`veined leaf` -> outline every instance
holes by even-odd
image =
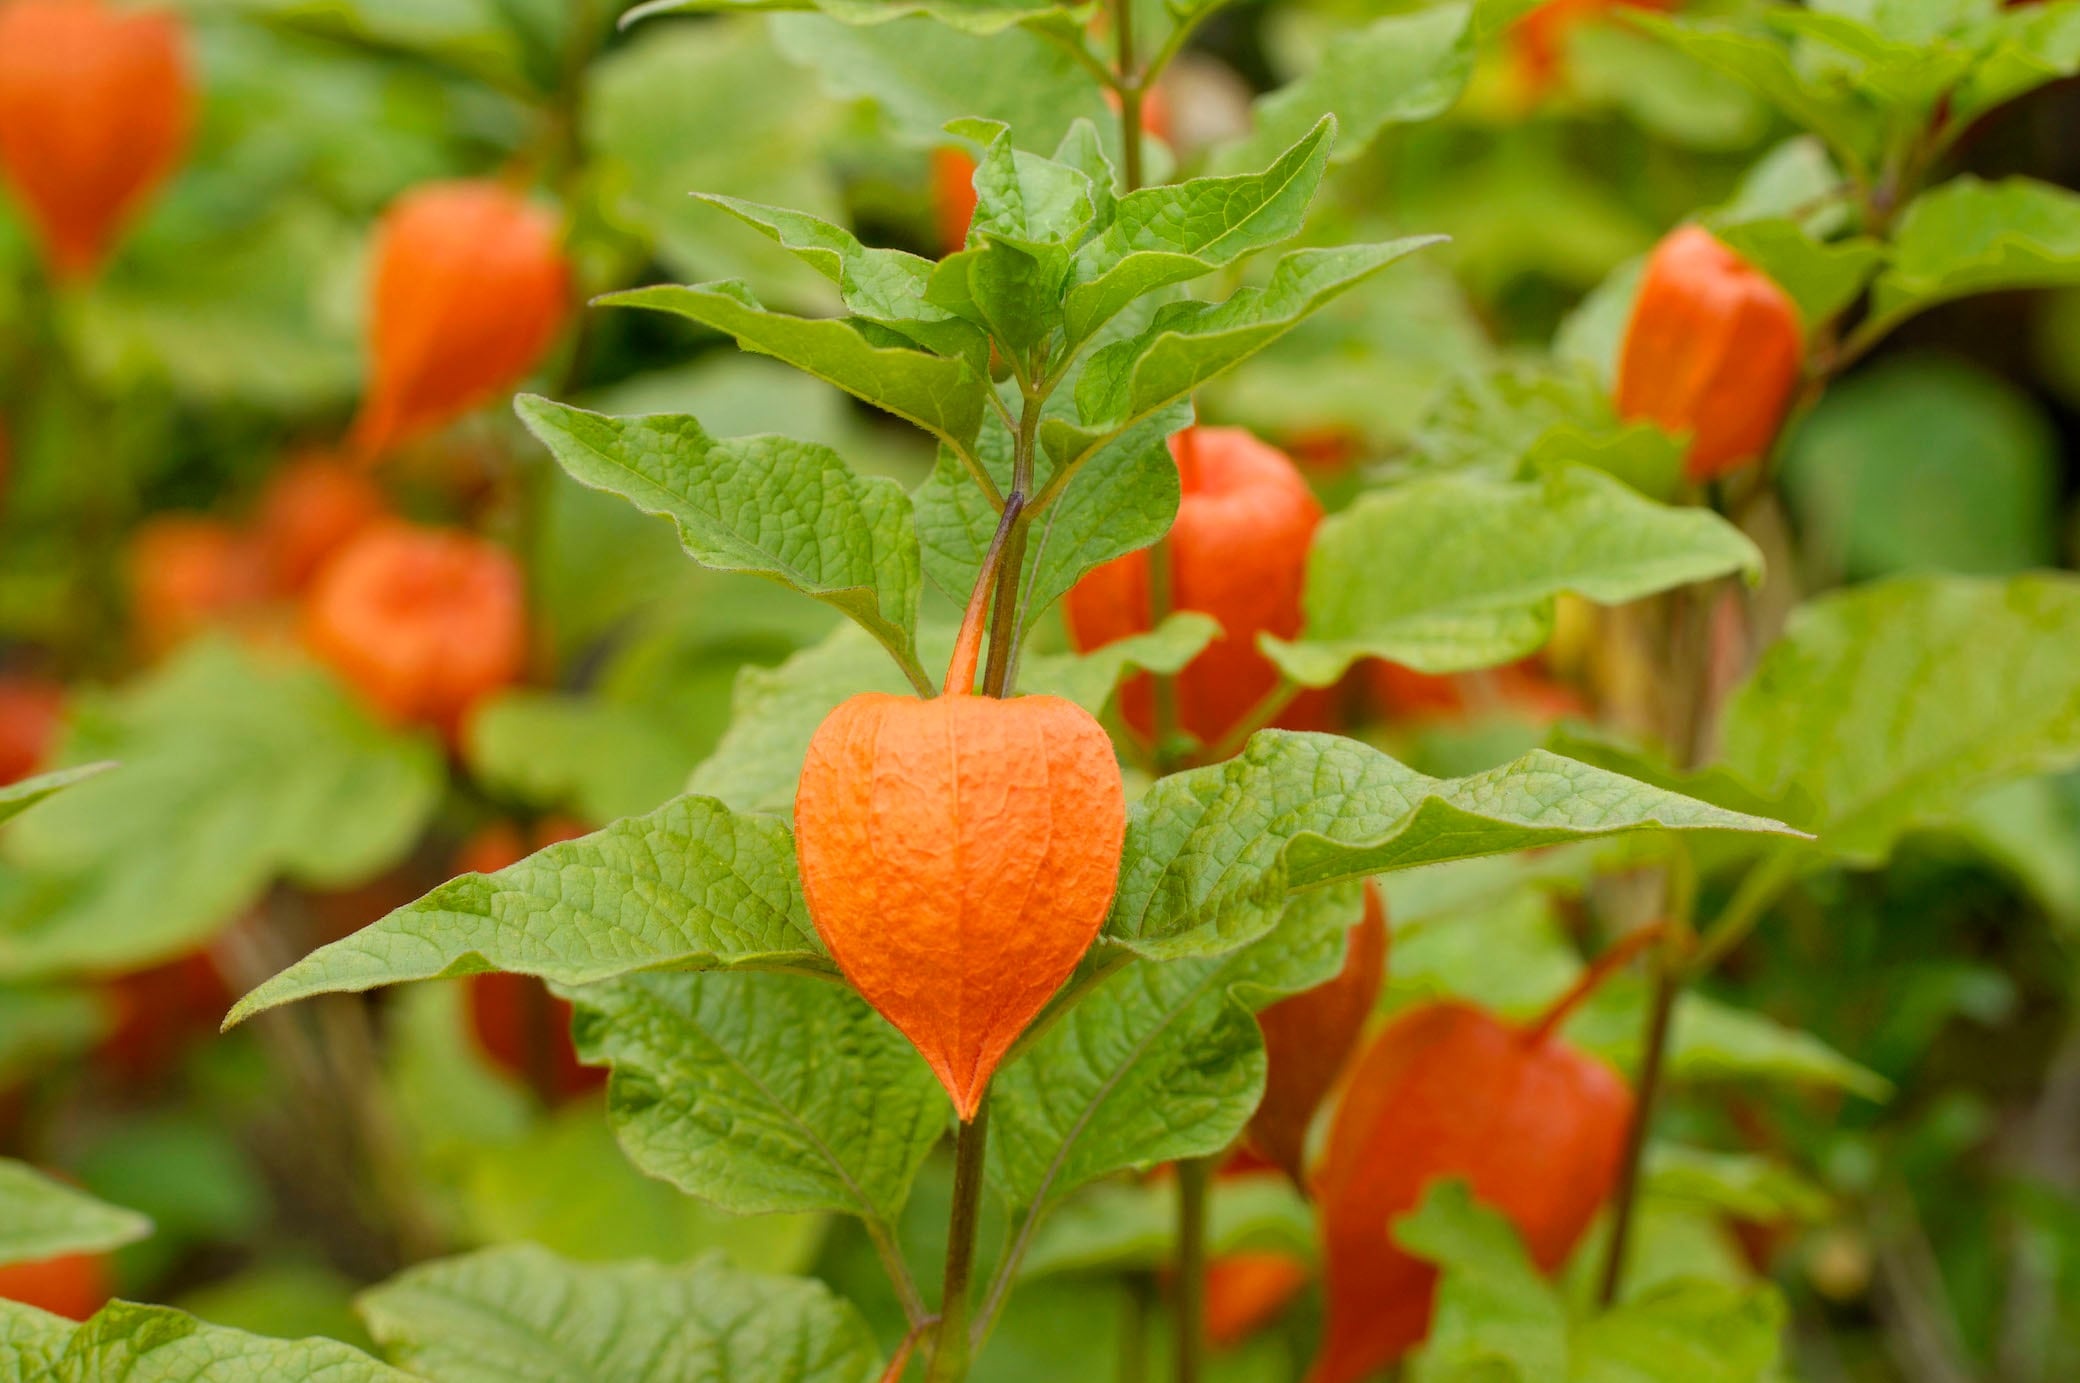
[[[816,11],[847,24],[874,25],[919,14],[967,33],[987,37],[1019,24],[1057,18],[1063,6],[1056,0],[649,0],[626,11],[621,22],[624,27],[648,18],[666,14],[753,11]]]
[[[0,1264],[34,1262],[64,1254],[102,1252],[140,1239],[151,1233],[151,1221],[137,1213],[107,1205],[20,1162],[0,1158]]]
[[[172,1308],[115,1301],[80,1325],[14,1302],[0,1301],[0,1378],[23,1383],[166,1383],[170,1380],[204,1380],[208,1383],[416,1383],[417,1376],[394,1369],[347,1345],[325,1338],[275,1339],[207,1323]]]
[[[900,1210],[917,1170],[948,1127],[949,1105],[935,1077],[910,1043],[848,988],[801,975],[643,975],[567,991],[578,1010],[574,1036],[586,1061],[612,1065],[608,1115],[635,1165],[704,1200],[740,1214],[828,1210],[889,1224]]]
[[[516,687],[473,707],[465,727],[464,751],[472,774],[492,792],[541,808],[574,812],[582,822],[607,822],[654,809],[682,790],[693,755],[646,711],[597,697]]]
[[[1775,281],[1796,303],[1808,335],[1848,307],[1887,260],[1887,247],[1865,236],[1830,242],[1819,240],[1797,222],[1788,218],[1774,218],[1718,227],[1714,234]]]
[[[1663,507],[1599,470],[1573,464],[1552,466],[1532,483],[1501,482],[1472,475],[1441,475],[1370,494],[1323,523],[1309,555],[1303,636],[1297,643],[1263,639],[1265,650],[1287,675],[1307,686],[1330,686],[1360,657],[1380,657],[1433,674],[1493,666],[1533,653],[1551,637],[1556,597],[1569,592],[1603,604],[1618,604],[1687,584],[1737,572],[1758,580],[1763,558],[1753,542],[1726,521],[1702,509]]]
[[[621,495],[642,510],[671,520],[688,555],[711,568],[764,575],[836,607],[858,622],[920,679],[914,634],[920,581],[919,557],[909,498],[894,479],[859,476],[830,448],[771,435],[715,440],[692,417],[667,415],[617,419],[524,394],[515,403],[521,419],[573,477],[590,487]]]
[[[1723,734],[1724,765],[1774,797],[1801,791],[1817,808],[1798,823],[1816,832],[1820,849],[1854,864],[1875,867],[1907,830],[1953,822],[1983,792],[2003,782],[2080,764],[2080,577],[2047,573],[1997,580],[1934,577],[1876,582],[1817,599],[1795,612],[1783,638],[1769,649],[1726,710]]]
[[[672,1383],[703,1377],[737,1383],[865,1383],[879,1358],[870,1333],[854,1309],[814,1281],[737,1273],[713,1255],[679,1267],[648,1263],[583,1264],[567,1261],[533,1245],[514,1245],[419,1265],[362,1295],[356,1304],[373,1337],[402,1365],[432,1383]]]
[[[1783,824],[1718,808],[1541,751],[1483,773],[1452,780],[1432,779],[1359,742],[1324,734],[1264,731],[1233,761],[1162,778],[1131,808],[1119,888],[1103,939],[1139,954],[1158,958],[1219,953],[1247,943],[1269,931],[1289,891],[1411,867],[1646,829],[1795,833]]]
[[[1876,322],[1887,326],[1946,299],[1998,290],[2080,284],[2080,194],[2021,177],[1990,184],[1968,175],[1952,179],[1917,198],[1905,211],[1897,228],[1892,264],[1874,285],[1872,311]]]
[[[1674,22],[1656,16],[1630,15],[1627,21],[1663,39],[1693,58],[1747,84],[1804,129],[1818,135],[1859,168],[1867,168],[1877,149],[1882,125],[1879,111],[1852,90],[1847,75],[1838,69],[1825,73],[1805,71],[1794,59],[1791,48],[1774,37],[1752,32],[1731,23],[1699,21]]]
[[[754,967],[829,970],[800,893],[790,832],[778,818],[738,814],[710,797],[686,796],[582,838],[550,846],[495,874],[464,874],[353,934],[313,952],[239,1000],[227,1020],[227,1027],[281,1004],[323,993],[354,992],[406,981],[450,977],[499,969],[576,985],[649,970]]]
[[[986,382],[964,361],[904,347],[876,345],[850,320],[798,318],[766,309],[741,281],[690,286],[661,285],[605,295],[598,302],[676,313],[731,336],[745,349],[771,355],[917,425],[957,447],[972,444],[985,407]]]
[[[1158,288],[1198,276],[1297,233],[1324,172],[1335,137],[1335,121],[1326,115],[1262,172],[1230,177],[1207,177],[1134,191],[1121,198],[1108,228],[1082,245],[1076,254],[1064,309],[1069,343],[1081,343],[1130,302]]]

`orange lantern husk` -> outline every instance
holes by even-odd
[[[1477,1198],[1511,1220],[1537,1267],[1551,1273],[1573,1252],[1617,1182],[1633,1108],[1631,1092],[1614,1070],[1559,1040],[1558,1028],[1604,976],[1659,933],[1647,928],[1613,950],[1534,1024],[1520,1028],[1462,1001],[1429,1002],[1400,1013],[1368,1046],[1344,1089],[1314,1188],[1322,1235],[1327,1314],[1324,1340],[1306,1383],[1356,1383],[1389,1366],[1426,1336],[1437,1270],[1403,1250],[1391,1237],[1391,1222],[1415,1208],[1434,1181],[1463,1178]]]
[[[17,0],[0,6],[0,170],[27,215],[55,276],[77,281],[96,274],[123,230],[181,159],[193,128],[196,102],[181,23],[168,12],[111,8],[94,0]]]
[[[370,323],[371,375],[368,392],[352,433],[353,448],[366,459],[434,430],[517,386],[541,360],[569,315],[572,278],[554,215],[500,184],[484,180],[427,184],[404,195],[387,211],[376,233]]]
[[[1172,608],[1204,612],[1220,622],[1223,632],[1174,679],[1181,727],[1210,745],[1236,727],[1278,682],[1278,672],[1256,647],[1259,632],[1291,639],[1302,625],[1301,597],[1309,548],[1324,511],[1290,458],[1240,428],[1193,426],[1171,438],[1170,449],[1179,470],[1183,496],[1167,540]],[[1085,574],[1063,604],[1072,642],[1086,652],[1151,628],[1148,549],[1124,555]],[[1333,701],[1328,692],[1301,695],[1275,722],[1287,729],[1325,729]],[[1142,735],[1152,733],[1153,684],[1143,675],[1123,687],[1120,700],[1127,722]]]
[[[819,934],[851,985],[919,1049],[965,1121],[974,1119],[997,1064],[1078,964],[1098,934],[1115,892],[1125,829],[1125,791],[1110,741],[1094,717],[1072,702],[1044,694],[1002,699],[972,693],[995,554],[991,555],[964,619],[943,692],[930,699],[863,692],[842,703],[821,723],[808,748],[795,803],[796,841],[805,899]]]
[[[94,1254],[68,1254],[42,1260],[0,1265],[0,1300],[13,1301],[77,1321],[85,1321],[108,1302],[113,1292],[105,1256]]]
[[[955,147],[941,147],[933,150],[930,157],[933,217],[941,255],[950,255],[963,250],[978,202],[973,182],[978,167],[975,160],[963,150]]]
[[[1344,968],[1329,982],[1271,1005],[1257,1015],[1265,1042],[1268,1068],[1264,1095],[1246,1135],[1253,1150],[1303,1184],[1306,1139],[1318,1109],[1335,1086],[1357,1044],[1384,981],[1389,943],[1383,896],[1374,880],[1364,884],[1364,914],[1349,936]]]
[[[305,644],[391,720],[429,724],[454,737],[469,709],[482,697],[518,679],[524,669],[527,647],[523,577],[505,550],[468,534],[385,520],[363,531],[324,566],[311,587],[302,613]]]
[[[62,728],[66,693],[61,683],[26,675],[0,675],[0,787],[30,776],[48,762]]]
[[[388,509],[382,493],[362,469],[327,455],[313,454],[297,458],[271,476],[261,496],[256,517],[259,544],[275,589],[291,593],[303,592],[328,560],[350,541],[384,516]]]
[[[1685,467],[1693,482],[1721,476],[1766,453],[1776,437],[1800,373],[1803,345],[1798,309],[1779,286],[1700,226],[1686,225],[1665,236],[1648,260],[1622,345],[1616,392],[1617,411],[1627,420],[1648,420],[1670,431],[1690,434]]]

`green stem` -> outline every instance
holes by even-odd
[[[979,1225],[989,1111],[986,1096],[974,1119],[958,1126],[955,1149],[956,1168],[939,1323],[935,1330],[932,1357],[925,1383],[959,1383],[967,1377],[971,1351],[968,1323],[970,1284]]]
[[[1187,1158],[1177,1162],[1178,1206],[1178,1255],[1175,1376],[1176,1383],[1197,1383],[1201,1376],[1205,1345],[1204,1319],[1207,1266],[1206,1238],[1207,1194],[1213,1168],[1213,1158]]]
[[[1291,705],[1304,688],[1289,678],[1281,676],[1280,680],[1215,744],[1199,756],[1199,762],[1206,764],[1222,762],[1240,752],[1251,736],[1268,726]]]
[[[1798,871],[1795,851],[1780,850],[1749,869],[1736,891],[1704,935],[1688,962],[1687,977],[1692,980],[1701,979],[1743,941]]]
[[[1615,1213],[1598,1291],[1598,1301],[1606,1309],[1615,1303],[1621,1290],[1630,1237],[1639,1198],[1646,1142],[1661,1083],[1672,1016],[1681,987],[1679,968],[1664,955],[1658,964],[1633,1115],[1630,1123],[1615,1201]]]
[[[1145,96],[1144,75],[1137,71],[1132,23],[1134,0],[1114,0],[1113,12],[1117,45],[1117,90],[1120,100],[1124,190],[1130,193],[1143,186],[1143,104]]]

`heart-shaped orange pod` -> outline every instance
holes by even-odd
[[[167,12],[111,8],[94,0],[17,0],[0,5],[0,167],[26,212],[55,275],[81,279],[97,271],[122,229],[179,160],[192,130],[195,103],[180,23]]]
[[[1171,602],[1175,609],[1205,612],[1220,622],[1224,632],[1175,678],[1179,719],[1184,729],[1211,745],[1239,722],[1277,683],[1277,672],[1255,645],[1259,631],[1290,639],[1302,623],[1301,595],[1309,546],[1324,511],[1290,458],[1242,429],[1194,426],[1169,439],[1183,489],[1179,509],[1164,548],[1169,556]],[[1150,629],[1149,549],[1124,555],[1085,574],[1063,603],[1072,639],[1079,651],[1087,651]],[[1133,680],[1121,691],[1123,712],[1134,729],[1148,735],[1153,723],[1152,685],[1145,676]],[[1322,693],[1298,699],[1277,722],[1288,729],[1320,728],[1329,702]]]
[[[324,566],[311,588],[303,612],[304,639],[309,648],[393,720],[429,723],[453,736],[467,710],[481,697],[515,680],[523,670],[527,648],[523,582],[518,566],[503,549],[465,533],[384,521],[365,530]]]
[[[932,699],[864,692],[843,702],[820,724],[808,747],[795,802],[796,842],[805,900],[821,938],[851,985],[918,1048],[945,1088],[964,1122],[975,1116],[991,1075],[1011,1045],[1070,974],[1095,939],[1115,892],[1125,830],[1124,789],[1111,741],[1093,716],[1070,701],[1042,694],[1003,699],[972,694],[992,560],[967,611],[943,692]]]
[[[1613,1069],[1558,1040],[1557,1030],[1576,1006],[1659,929],[1644,929],[1614,948],[1536,1022],[1523,1028],[1460,1001],[1425,1003],[1401,1013],[1372,1041],[1346,1083],[1315,1185],[1327,1289],[1325,1338],[1307,1383],[1356,1383],[1396,1361],[1427,1334],[1436,1277],[1435,1267],[1408,1254],[1391,1239],[1391,1221],[1414,1209],[1431,1183],[1444,1178],[1465,1179],[1478,1199],[1509,1218],[1542,1271],[1557,1270],[1577,1245],[1617,1182],[1633,1106],[1630,1090]]]
[[[1701,227],[1687,224],[1668,234],[1650,255],[1623,341],[1616,391],[1617,410],[1626,420],[1645,419],[1667,429],[1691,434],[1685,464],[1692,480],[1703,481],[1726,473],[1767,452],[1776,435],[1801,370],[1802,336],[1798,308],[1776,283]]]
[[[387,211],[376,232],[370,325],[371,381],[352,433],[357,450],[366,457],[432,431],[517,385],[540,361],[568,316],[572,280],[554,214],[495,182],[457,181],[424,185],[405,194]]]
[[[1257,1152],[1302,1183],[1306,1137],[1318,1109],[1341,1076],[1376,1001],[1384,979],[1389,942],[1383,897],[1375,881],[1364,884],[1364,915],[1349,937],[1344,968],[1329,982],[1276,1003],[1257,1014],[1269,1059],[1265,1094],[1248,1128],[1248,1139]]]

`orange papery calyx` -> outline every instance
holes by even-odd
[[[159,10],[118,8],[92,0],[16,0],[0,4],[0,170],[25,212],[55,277],[77,282],[96,274],[124,228],[178,163],[190,140],[196,103],[181,21]]]
[[[946,256],[962,251],[979,201],[973,183],[978,164],[969,153],[959,147],[943,146],[933,150],[930,157],[933,218],[941,255]]]
[[[352,447],[365,460],[441,427],[518,385],[540,363],[570,313],[572,280],[556,215],[497,182],[465,180],[427,184],[409,191],[386,211],[376,232],[369,332],[370,376],[366,397],[352,428]]]
[[[987,559],[962,624],[943,691],[931,699],[864,692],[845,701],[824,720],[809,744],[795,803],[796,840],[803,890],[812,918],[834,961],[853,987],[916,1046],[940,1080],[964,1122],[974,1120],[996,1065],[1075,968],[1098,934],[1115,890],[1125,831],[1124,789],[1110,741],[1097,721],[1077,704],[1052,696],[995,697],[973,693],[985,618],[1007,522]]]
[[[1349,935],[1344,968],[1329,982],[1277,1002],[1257,1014],[1265,1043],[1268,1066],[1265,1093],[1246,1133],[1251,1148],[1304,1187],[1304,1158],[1308,1132],[1320,1107],[1342,1075],[1381,990],[1385,975],[1389,942],[1384,899],[1376,881],[1365,881],[1364,913]]]
[[[1624,420],[1648,420],[1670,431],[1690,434],[1685,467],[1691,480],[1703,482],[1730,472],[1766,453],[1777,435],[1801,370],[1803,347],[1799,309],[1775,282],[1699,225],[1684,225],[1664,238],[1649,257],[1623,340],[1616,386],[1616,408]]]
[[[1559,1028],[1611,973],[1663,934],[1659,925],[1638,930],[1613,947],[1540,1016],[1522,1027],[1457,999],[1423,1003],[1398,1014],[1367,1047],[1348,1079],[1315,1182],[1327,1292],[1324,1341],[1306,1383],[1356,1383],[1391,1365],[1427,1335],[1437,1274],[1434,1266],[1408,1253],[1392,1238],[1392,1222],[1415,1208],[1432,1183],[1451,1177],[1466,1180],[1475,1196],[1513,1223],[1536,1266],[1550,1274],[1570,1256],[1618,1181],[1633,1108],[1632,1092],[1614,1070],[1561,1041]]]

